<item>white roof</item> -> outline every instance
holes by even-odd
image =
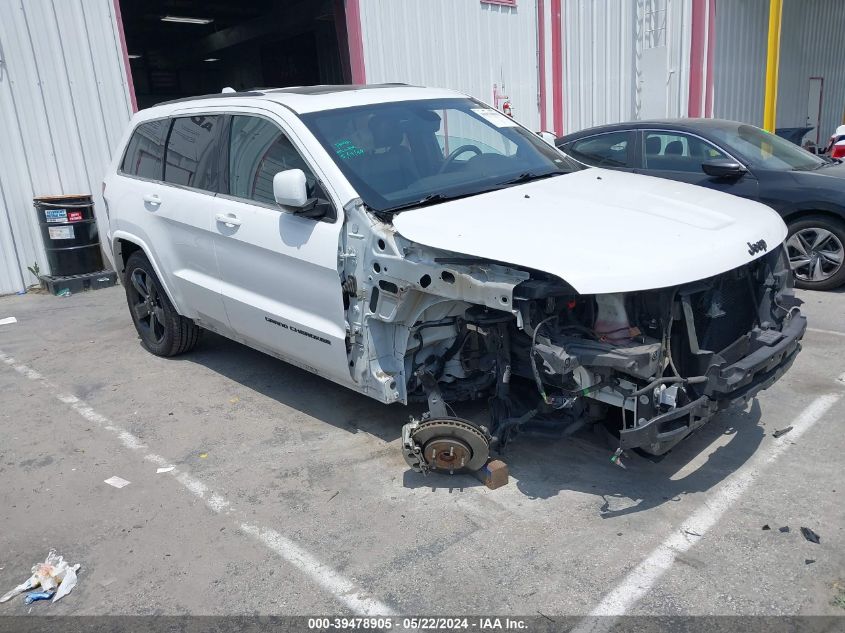
[[[315,86],[299,88],[289,88],[264,91],[265,98],[280,102],[299,113],[305,113],[332,109],[399,101],[448,98],[467,98],[464,94],[451,90],[413,86],[384,84],[369,86]]]
[[[143,119],[164,116],[175,110],[196,106],[245,105],[253,101],[270,101],[282,104],[299,114],[365,105],[400,101],[451,98],[466,98],[465,94],[447,89],[419,87],[400,84],[381,84],[377,85],[351,86],[346,85],[332,86],[311,86],[275,89],[260,89],[243,93],[222,93],[218,95],[207,95],[168,102],[152,107],[139,117]]]

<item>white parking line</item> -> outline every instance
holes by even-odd
[[[786,437],[772,440],[772,444],[765,452],[761,450],[754,459],[735,472],[714,492],[706,497],[701,506],[678,526],[678,530],[659,545],[642,561],[619,582],[571,633],[598,633],[608,631],[614,626],[616,617],[623,615],[651,590],[663,575],[673,564],[677,556],[691,549],[721,518],[756,480],[762,469],[774,462],[804,433],[820,420],[842,397],[842,393],[833,393],[818,397],[791,423],[794,428]]]
[[[825,334],[843,337],[845,337],[845,332],[823,329],[807,327],[807,331],[812,332]]]
[[[301,571],[357,615],[396,615],[393,609],[378,600],[367,597],[360,588],[301,547],[275,530],[244,522],[238,519],[239,512],[221,495],[211,490],[209,486],[189,473],[182,466],[168,472],[189,492],[205,502],[206,506],[215,513],[231,516],[240,530]],[[41,383],[50,392],[55,393],[58,400],[70,407],[88,421],[113,434],[127,449],[138,452],[149,447],[139,438],[96,411],[79,398],[71,394],[62,393],[41,374],[0,351],[0,361],[28,379]],[[171,465],[172,461],[150,452],[143,455],[143,459],[159,466]]]

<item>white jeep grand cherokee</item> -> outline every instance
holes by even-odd
[[[614,421],[620,446],[661,455],[708,420],[720,407],[747,400],[776,381],[794,360],[807,324],[794,297],[783,245],[787,230],[779,215],[761,204],[678,182],[598,169],[582,170],[533,133],[483,103],[451,91],[386,84],[382,86],[322,86],[224,94],[165,103],[136,114],[104,184],[114,261],[123,276],[131,316],[146,349],[165,357],[190,350],[205,327],[387,403],[428,402],[428,413],[403,427],[402,444],[407,463],[418,470],[448,472],[483,466],[492,445],[502,447],[524,425],[540,420],[564,425]],[[456,416],[450,404],[480,398],[489,399],[490,423],[482,426]]]

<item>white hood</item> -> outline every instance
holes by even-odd
[[[561,278],[582,294],[625,292],[677,285],[719,274],[749,262],[781,245],[788,229],[776,212],[761,204],[705,188],[669,180],[600,169],[586,170],[400,213],[393,218],[394,227],[407,239],[435,248],[540,270]],[[766,251],[749,248],[762,240],[766,242]]]

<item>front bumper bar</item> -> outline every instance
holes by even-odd
[[[636,427],[624,429],[620,432],[620,444],[622,448],[644,448],[650,453],[658,455],[666,452],[695,430],[705,424],[719,409],[738,404],[744,404],[758,393],[774,384],[790,367],[801,348],[800,342],[807,328],[806,318],[797,313],[784,323],[779,339],[771,343],[765,342],[765,336],[759,336],[754,342],[759,344],[752,352],[727,366],[714,365],[708,373],[708,380],[700,390],[705,394],[685,405],[656,416]]]

